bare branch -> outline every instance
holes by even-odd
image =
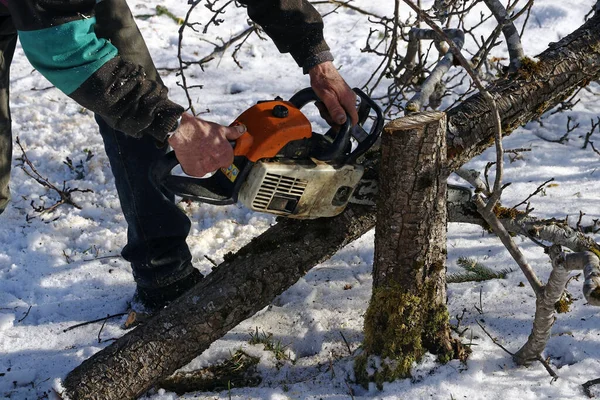
[[[407,103],[405,109],[409,112],[419,112],[426,100],[431,104],[431,96],[433,95],[436,88],[440,83],[443,77],[448,71],[453,64],[454,60],[453,52],[447,52],[444,56],[437,64],[423,83],[420,89]],[[443,31],[455,42],[458,49],[461,49],[464,43],[464,35],[462,31],[454,29],[447,29]],[[439,40],[441,39],[435,36],[435,40]],[[434,33],[434,31],[429,31]]]
[[[117,318],[128,314],[126,313],[120,313],[118,314],[112,315],[108,315],[105,317],[85,322],[71,326],[63,330],[64,333],[77,328],[99,322],[104,322],[108,320],[108,319]]]
[[[16,143],[19,147],[22,153],[21,157],[19,158],[23,163],[20,168],[29,176],[38,182],[42,186],[54,191],[58,194],[59,200],[53,205],[49,207],[43,206],[35,206],[34,201],[30,202],[35,211],[41,214],[51,212],[63,204],[68,204],[78,209],[82,208],[72,199],[71,194],[75,192],[85,193],[94,191],[90,189],[85,189],[71,188],[66,186],[66,182],[63,182],[63,186],[61,190],[53,184],[46,178],[41,175],[30,160],[20,142],[18,136],[16,139]]]
[[[541,354],[550,336],[551,328],[555,320],[555,304],[561,297],[569,280],[569,273],[574,270],[584,270],[585,281],[583,287],[584,294],[590,305],[600,306],[600,261],[595,252],[587,251],[567,254],[561,251],[560,246],[554,245],[548,250],[553,265],[553,269],[543,292],[537,296],[535,316],[532,331],[527,342],[515,355],[515,361],[520,364],[528,364],[533,361],[541,358]]]
[[[476,196],[475,201],[479,212],[502,242],[519,266],[536,294],[536,295],[542,292],[543,288],[542,284],[518,247],[514,242],[508,232],[498,219],[492,210],[489,210],[486,204],[480,196]]]
[[[395,4],[394,15],[392,30],[391,35],[390,44],[386,53],[386,58],[381,62],[385,65],[376,79],[374,83],[371,87],[372,89],[378,86],[378,85],[388,72],[394,58],[393,56],[396,51],[396,49],[399,37],[400,19],[399,15],[400,11],[400,0],[395,0]],[[374,75],[365,83],[364,87],[366,88],[374,77]]]
[[[193,2],[187,12],[183,22],[180,27],[178,32],[179,36],[177,57],[179,62],[179,74],[182,78],[182,82],[181,86],[184,90],[188,101],[188,106],[192,114],[196,115],[192,100],[187,87],[186,77],[184,71],[184,62],[181,55],[182,50],[183,34],[186,27],[190,27],[189,20],[191,14],[194,9],[201,1],[199,0]]]
[[[491,196],[485,206],[489,212],[494,208],[501,195],[502,189],[501,185],[503,173],[503,167],[502,158],[503,154],[502,141],[502,131],[500,118],[498,108],[494,99],[490,93],[485,88],[470,64],[462,54],[460,50],[456,45],[435,22],[433,22],[429,16],[413,3],[409,0],[402,0],[412,9],[447,43],[450,49],[460,64],[467,72],[482,96],[490,108],[495,119],[494,127],[496,151],[497,156],[496,173],[494,188]]]
[[[588,381],[582,385],[584,390],[584,391],[589,398],[593,398],[594,396],[591,391],[590,388],[592,386],[600,384],[600,378],[599,378],[592,380]]]
[[[242,67],[236,57],[239,51],[243,45],[252,34],[258,32],[259,28],[256,24],[250,23],[250,26],[232,37],[220,45],[216,45],[213,51],[209,54],[195,61],[185,61],[182,57],[182,46],[185,27],[190,28],[196,31],[195,24],[189,22],[190,17],[195,7],[200,4],[201,0],[197,0],[191,3],[191,5],[179,30],[178,58],[179,64],[179,74],[182,78],[182,82],[178,84],[185,92],[188,103],[188,109],[195,115],[201,114],[194,108],[192,99],[188,89],[195,88],[202,88],[202,85],[188,86],[184,70],[192,65],[198,65],[201,69],[207,63],[221,55],[237,42],[242,41],[235,48],[232,55],[234,61],[241,69]],[[224,13],[225,9],[235,2],[230,0],[220,7],[216,9],[214,7],[217,1],[212,2],[207,1],[206,7],[213,12],[213,17],[204,25],[203,32],[205,34],[210,24],[219,25],[221,21],[218,16]]]
[[[588,132],[586,134],[583,147],[582,148],[582,149],[586,149],[592,135],[596,130],[600,124],[600,117],[597,117],[597,122],[593,122],[595,121],[592,119],[591,120],[591,130]]]
[[[481,193],[487,197],[489,197],[490,194],[488,185],[480,178],[480,173],[475,170],[469,170],[461,168],[454,172],[460,177],[468,182],[475,188],[476,192]]]
[[[584,252],[570,253],[565,255],[566,262],[568,270],[583,270],[585,280],[583,286],[583,293],[589,305],[596,306],[600,306],[600,261],[597,254],[591,251],[582,251]]]
[[[492,336],[480,322],[476,320],[476,322],[478,325],[483,331],[492,341],[495,344],[503,350],[503,351],[512,356],[515,354],[511,352],[501,344],[499,342],[496,338]]]
[[[206,8],[213,12],[213,15],[209,21],[205,25],[203,29],[203,33],[206,34],[211,24],[218,25],[224,20],[219,19],[218,16],[224,13],[224,9],[234,2],[231,0],[227,1],[224,5],[217,9],[213,8],[219,0],[212,2],[210,0],[206,0]]]
[[[509,73],[515,72],[520,66],[522,57],[524,59],[524,53],[519,34],[513,23],[509,18],[506,8],[501,4],[499,0],[483,0],[490,10],[498,22],[501,30],[505,37],[510,59],[509,68]],[[534,1],[530,0],[529,7]]]
[[[512,208],[515,209],[521,205],[525,204],[533,197],[542,191],[547,184],[555,180],[553,179],[555,178],[550,178],[539,186],[537,188],[534,192],[529,195],[526,199],[519,203],[513,206]]]
[[[320,1],[311,1],[310,3],[314,5],[325,4],[332,4],[341,7],[350,9],[364,15],[370,16],[378,19],[382,19],[383,17],[371,12],[365,10],[351,4],[351,0],[344,2],[337,0],[322,0]]]

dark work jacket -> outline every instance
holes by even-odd
[[[12,0],[8,0],[8,6],[25,53],[33,66],[58,88],[81,105],[102,116],[111,126],[132,136],[150,135],[163,142],[168,134],[174,127],[184,108],[168,99],[168,92],[157,74],[145,44],[125,0]],[[323,38],[323,24],[319,13],[305,0],[240,0],[248,9],[249,16],[266,31],[281,52],[289,52],[305,73],[309,67],[323,61],[332,59],[329,49]]]

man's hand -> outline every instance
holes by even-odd
[[[187,113],[183,113],[179,128],[168,140],[176,155],[184,172],[189,175],[201,177],[220,168],[229,166],[233,161],[233,149],[229,141],[238,139],[246,130],[245,125],[239,125],[228,127],[196,118]]]
[[[331,118],[324,116],[328,122],[341,125],[346,121],[346,114],[350,115],[353,125],[357,124],[358,120],[358,116],[356,108],[356,95],[344,80],[334,66],[332,62],[328,61],[312,67],[309,71],[311,85],[314,91],[324,104]]]

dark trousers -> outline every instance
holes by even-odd
[[[9,182],[12,157],[12,140],[11,123],[9,103],[9,69],[13,56],[17,40],[17,35],[11,19],[7,11],[4,6],[0,5],[0,36],[0,214],[5,209],[10,199]]]
[[[127,243],[122,252],[123,257],[131,263],[135,280],[139,286],[150,288],[164,286],[184,278],[192,272],[191,255],[185,241],[190,228],[190,222],[186,215],[173,203],[173,199],[166,196],[152,184],[149,178],[150,165],[165,153],[165,149],[160,149],[152,138],[135,139],[111,128],[100,116],[96,118],[104,143],[106,153],[109,159],[121,205],[128,227]],[[11,122],[9,104],[9,69],[16,43],[17,35],[8,12],[4,6],[0,4],[0,213],[5,209],[10,198],[9,183],[12,154]],[[126,3],[122,1],[122,7],[126,7]]]
[[[133,138],[113,129],[101,117],[96,118],[115,180],[117,190],[124,215],[128,225],[128,242],[122,252],[123,257],[131,262],[135,279],[138,284],[145,287],[155,287],[167,285],[186,276],[193,271],[191,264],[191,255],[185,241],[190,229],[190,222],[186,215],[173,203],[173,197],[168,197],[154,186],[149,177],[149,170],[153,163],[165,153],[165,149],[158,148],[154,139],[149,137],[139,139]]]

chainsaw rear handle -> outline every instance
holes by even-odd
[[[150,170],[150,177],[153,184],[157,189],[162,191],[166,189],[171,193],[187,199],[215,205],[225,205],[234,204],[237,200],[233,194],[235,191],[226,193],[216,180],[215,175],[208,178],[197,178],[187,176],[171,175],[171,172],[179,163],[173,150],[164,156],[157,160]],[[198,179],[202,180],[202,185],[198,185]]]

